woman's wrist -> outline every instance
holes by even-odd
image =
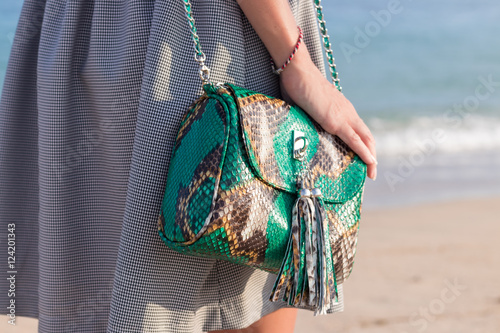
[[[319,71],[318,69],[312,60],[308,51],[306,44],[302,43],[297,51],[294,56],[292,60],[285,69],[280,75],[282,80],[295,79],[299,76],[307,74],[312,74],[316,75]]]
[[[272,68],[274,73],[279,75],[286,67],[291,61],[299,48],[303,42],[303,36],[302,29],[298,25],[299,36],[296,44],[293,50],[288,58],[281,67],[277,67],[274,61],[271,56],[271,62]]]
[[[295,56],[290,63],[280,75],[280,83],[290,98],[297,104],[303,108],[307,108],[310,97],[309,95],[314,95],[321,94],[325,84],[327,81],[312,60],[305,44],[303,44],[300,49],[296,52]]]

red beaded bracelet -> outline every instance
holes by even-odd
[[[293,51],[285,63],[281,67],[277,69],[273,60],[271,56],[270,60],[272,69],[275,74],[279,75],[286,67],[291,61],[298,49],[301,43],[302,43],[303,37],[302,29],[298,26],[297,26],[299,33],[299,37],[297,42]]]

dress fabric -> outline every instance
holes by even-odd
[[[170,156],[181,119],[188,106],[202,91],[182,0],[25,0],[12,48],[0,106],[0,225],[3,235],[8,224],[15,223],[16,315],[39,318],[39,333],[75,332],[203,332],[211,330],[243,328],[287,304],[267,301],[277,275],[223,261],[186,256],[168,249],[157,234],[157,220],[164,193]],[[271,72],[267,50],[234,0],[191,0],[200,40],[215,82],[229,82],[272,96],[280,97],[278,77]],[[304,32],[304,40],[316,64],[325,76],[323,56],[312,0],[290,0],[296,20]],[[0,237],[3,262],[7,262],[7,237]],[[1,307],[4,314],[10,298],[2,291]],[[0,291],[8,290],[8,279],[0,278]],[[343,310],[342,289],[340,285],[340,302],[331,312]]]

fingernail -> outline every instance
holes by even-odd
[[[371,155],[372,159],[372,163],[376,163],[374,164],[378,165],[378,161],[376,159],[373,155]]]

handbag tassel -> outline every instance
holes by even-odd
[[[338,302],[338,296],[336,280],[333,264],[329,234],[329,225],[320,190],[316,188],[311,190],[307,189],[301,189],[299,196],[295,202],[292,213],[292,226],[285,255],[272,291],[270,298],[273,302],[277,301],[283,292],[282,300],[295,307],[315,310],[314,315],[326,314],[334,302]]]

